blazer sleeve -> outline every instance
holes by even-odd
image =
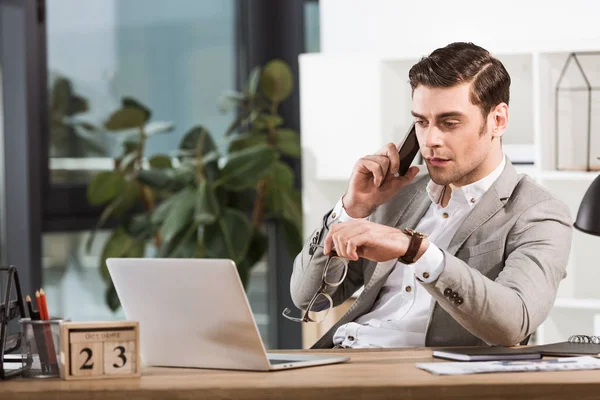
[[[439,305],[467,330],[490,345],[501,345],[510,346],[520,343],[538,327],[547,317],[553,306],[559,283],[566,275],[566,270],[572,239],[572,224],[569,209],[557,199],[550,198],[537,203],[523,211],[507,236],[506,251],[507,255],[503,269],[495,280],[491,280],[458,258],[444,251],[445,268],[436,281],[422,284]],[[456,293],[454,298],[448,294]]]
[[[323,245],[325,238],[329,231],[326,223],[331,211],[324,216],[322,224],[320,228],[316,229],[305,243],[302,250],[296,257],[294,261],[292,275],[290,283],[291,298],[296,307],[300,309],[305,310],[314,295],[321,286],[323,273],[328,257],[322,253],[322,248],[318,247],[313,251],[311,250],[312,244],[316,244]],[[356,261],[349,261],[348,270],[346,277],[340,286],[333,288],[328,288],[327,292],[332,298],[334,307],[341,304],[352,296],[363,284],[363,258]],[[317,312],[321,304],[315,304],[314,307]]]

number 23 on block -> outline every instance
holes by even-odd
[[[86,379],[140,376],[139,345],[139,331],[137,322],[107,322],[105,323],[65,323],[61,332],[61,340],[64,350],[61,357],[62,363],[61,376],[65,379]]]

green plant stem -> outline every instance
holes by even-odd
[[[268,183],[266,179],[261,179],[257,185],[257,195],[254,203],[252,215],[252,224],[254,228],[259,228],[262,223],[264,218],[265,206],[265,200],[267,185]]]
[[[204,143],[205,135],[201,135],[198,141],[196,148],[196,155],[195,153],[196,161],[196,169],[197,181],[200,182],[201,180],[205,180],[206,178],[204,171],[204,166],[202,162],[203,147]]]
[[[136,170],[138,170],[142,168],[142,162],[145,145],[146,140],[146,136],[143,125],[139,127],[140,133],[140,139],[138,145],[138,153],[136,161]]]

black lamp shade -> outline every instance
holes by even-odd
[[[594,179],[594,180],[586,192],[580,205],[574,227],[581,231],[593,235],[600,236],[600,175]]]

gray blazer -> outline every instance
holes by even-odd
[[[566,275],[566,267],[571,246],[572,228],[571,214],[567,207],[526,175],[518,175],[512,164],[507,161],[504,171],[475,206],[462,224],[444,252],[445,269],[436,281],[428,284],[421,283],[433,297],[426,335],[426,346],[514,345],[522,342],[546,319],[553,305],[559,283]],[[329,291],[336,306],[342,303],[364,285],[363,291],[351,307],[333,327],[314,344],[312,348],[331,348],[333,335],[339,326],[352,321],[371,310],[384,283],[394,267],[396,260],[378,263],[363,259],[350,262],[348,274],[343,284]],[[389,202],[379,207],[369,218],[373,222],[390,226],[415,228],[426,212],[431,203],[426,191],[429,175],[422,172]],[[304,310],[321,283],[321,276],[326,259],[319,247],[311,256],[310,245],[313,241],[322,244],[328,230],[325,224],[329,213],[323,218],[323,225],[313,233],[295,259],[291,281],[291,294],[294,305]]]

